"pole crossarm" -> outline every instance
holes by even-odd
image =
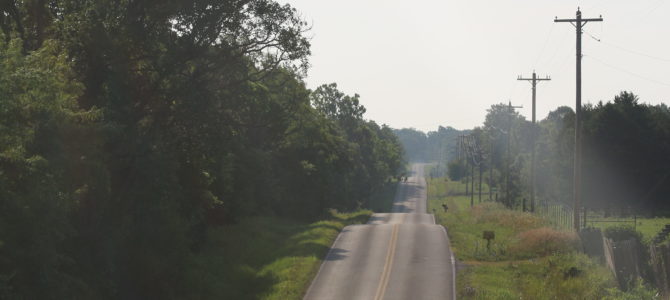
[[[535,147],[536,139],[536,135],[537,134],[533,133],[532,138],[532,153],[531,157],[530,178],[530,211],[533,212],[535,211],[535,161],[536,151]],[[538,77],[534,69],[531,78],[523,78],[522,76],[518,76],[517,80],[529,81],[532,86],[532,123],[534,127],[536,123],[536,91],[538,82],[552,80],[549,76],[542,78]],[[524,204],[524,211],[525,209],[525,202]]]
[[[569,22],[576,28],[576,81],[575,130],[575,139],[573,189],[573,214],[573,227],[578,232],[580,228],[580,211],[582,207],[582,190],[581,186],[582,170],[582,152],[581,123],[582,125],[581,98],[582,81],[581,74],[582,46],[582,41],[583,27],[589,22],[599,22],[603,21],[602,15],[598,18],[582,18],[582,14],[578,6],[575,19],[561,19],[555,18],[554,22]]]
[[[532,78],[522,78],[520,75],[517,79],[517,80],[524,81],[530,81],[532,82],[533,80],[538,81],[549,81],[552,79],[548,76],[547,76],[544,78],[539,78],[539,77],[534,79]]]
[[[599,22],[603,21],[603,18],[601,17],[597,18],[593,18],[575,19],[556,19],[553,21],[557,23],[564,22],[571,22],[569,23],[577,22],[579,19],[583,23],[582,26],[586,24],[588,22]]]

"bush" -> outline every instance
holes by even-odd
[[[529,230],[521,233],[517,236],[518,241],[509,247],[509,251],[511,255],[521,258],[537,257],[545,256],[556,253],[567,253],[575,250],[578,244],[578,239],[575,233],[559,231],[546,227]]]
[[[617,288],[611,288],[607,289],[607,295],[602,299],[609,300],[647,300],[660,299],[658,296],[658,291],[652,287],[643,283],[641,280],[637,280],[631,287],[631,289],[627,291],[622,291]]]
[[[627,240],[634,239],[641,244],[642,240],[642,234],[638,231],[636,231],[633,227],[629,226],[616,226],[614,227],[609,227],[604,230],[604,235],[609,238],[616,242]]]

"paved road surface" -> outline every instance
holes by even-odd
[[[389,299],[455,299],[455,283],[453,255],[450,250],[448,237],[443,227],[435,224],[433,214],[426,214],[426,184],[423,175],[423,165],[413,164],[411,177],[405,182],[400,183],[394,200],[393,213],[382,213],[374,214],[367,224],[349,226],[343,229],[331,248],[304,298],[308,300]]]

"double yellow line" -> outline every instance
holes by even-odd
[[[378,288],[376,293],[375,300],[383,300],[384,296],[389,280],[393,263],[398,236],[398,224],[394,224],[393,227],[388,249],[385,263],[383,271]]]

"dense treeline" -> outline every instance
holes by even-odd
[[[194,280],[188,259],[206,243],[206,230],[251,215],[266,214],[313,220],[329,208],[345,210],[360,208],[390,177],[398,175],[403,165],[401,145],[390,128],[366,120],[357,96],[343,95],[333,83],[310,92],[301,79],[308,65],[309,41],[304,35],[307,25],[293,8],[268,0],[226,1],[156,1],[68,0],[32,1],[14,0],[0,4],[0,25],[3,31],[0,47],[0,299],[189,299]]]
[[[640,103],[637,96],[629,92],[622,92],[610,102],[584,106],[583,137],[583,190],[584,204],[588,209],[618,213],[629,208],[645,213],[662,214],[670,210],[670,177],[670,110],[665,104],[653,105]],[[559,107],[535,125],[504,104],[496,104],[489,109],[483,126],[474,129],[473,133],[486,155],[483,166],[485,171],[493,164],[493,186],[497,187],[502,200],[511,207],[522,207],[524,198],[529,200],[531,154],[534,136],[537,140],[536,155],[537,201],[572,204],[574,146],[574,111],[568,107]],[[454,174],[457,178],[465,173],[462,163],[453,160],[450,166],[463,172]],[[509,174],[509,186],[505,183]],[[510,197],[506,199],[508,189]]]
[[[394,131],[403,145],[406,152],[407,160],[414,162],[441,162],[448,161],[458,156],[458,136],[470,132],[467,130],[462,131],[449,127],[445,127],[439,126],[437,131],[430,131],[427,133],[411,128],[395,129]]]

